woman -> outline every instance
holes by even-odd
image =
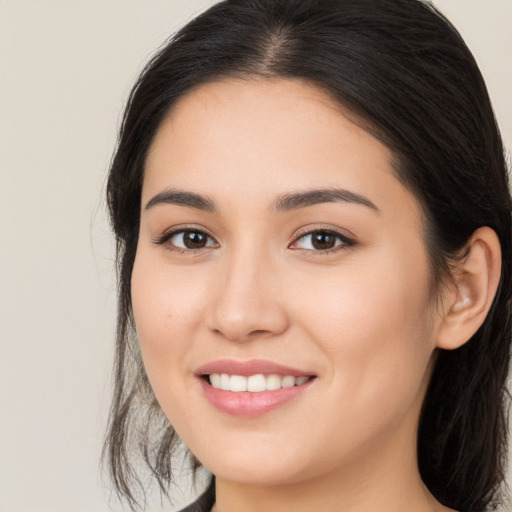
[[[180,438],[190,450],[193,468],[203,465],[215,476],[206,494],[187,510],[226,512],[259,510],[386,511],[484,511],[498,504],[506,451],[506,381],[509,361],[511,204],[503,148],[484,83],[472,56],[455,30],[429,3],[407,0],[227,0],[212,7],[183,28],[148,64],[130,96],[108,182],[109,207],[118,245],[120,287],[114,400],[105,450],[116,490],[136,509],[136,475],[131,448],[137,446],[165,494],[172,478],[171,456]]]

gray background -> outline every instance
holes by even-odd
[[[148,57],[177,27],[214,1],[186,0],[159,0],[50,1],[0,0],[0,447],[0,512],[108,511],[110,485],[100,478],[98,464],[109,399],[115,311],[115,287],[113,267],[113,248],[103,200],[105,178],[124,102],[132,83]],[[512,0],[440,0],[436,2],[462,33],[476,57],[485,76],[507,146],[512,148]],[[180,501],[186,501],[188,485]]]

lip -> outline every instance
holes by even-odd
[[[199,381],[205,397],[214,407],[224,413],[243,418],[254,418],[265,414],[297,399],[306,392],[316,379],[313,378],[301,385],[269,391],[253,392],[234,392],[217,389],[210,385],[205,376],[214,373],[226,373],[232,375],[250,376],[256,374],[268,375],[273,374],[284,376],[289,375],[296,377],[306,376],[317,377],[314,373],[263,360],[237,361],[228,359],[213,361],[198,368],[195,373]]]
[[[213,361],[199,367],[194,373],[199,376],[209,375],[215,373],[226,373],[230,375],[251,376],[249,375],[260,374],[269,375],[274,374],[284,376],[289,375],[297,378],[303,376],[315,376],[314,372],[305,371],[265,360],[261,360],[257,359],[245,361],[240,361],[228,359]]]

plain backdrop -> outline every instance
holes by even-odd
[[[99,475],[99,460],[110,394],[110,371],[113,348],[115,313],[115,283],[112,240],[105,214],[104,193],[105,179],[124,102],[133,82],[149,55],[179,26],[215,1],[195,0],[81,0],[0,0],[0,491],[0,512],[106,511],[120,507],[111,497],[110,484]],[[512,0],[437,0],[436,5],[452,20],[468,42],[485,76],[507,147],[512,148]],[[189,500],[187,484],[181,502]],[[159,510],[158,502],[150,510]]]

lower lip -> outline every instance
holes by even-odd
[[[234,392],[217,389],[207,383],[204,379],[200,379],[203,391],[210,403],[221,411],[234,416],[250,418],[259,416],[278,408],[296,399],[309,388],[314,379],[312,379],[301,385],[271,391],[253,392]]]

